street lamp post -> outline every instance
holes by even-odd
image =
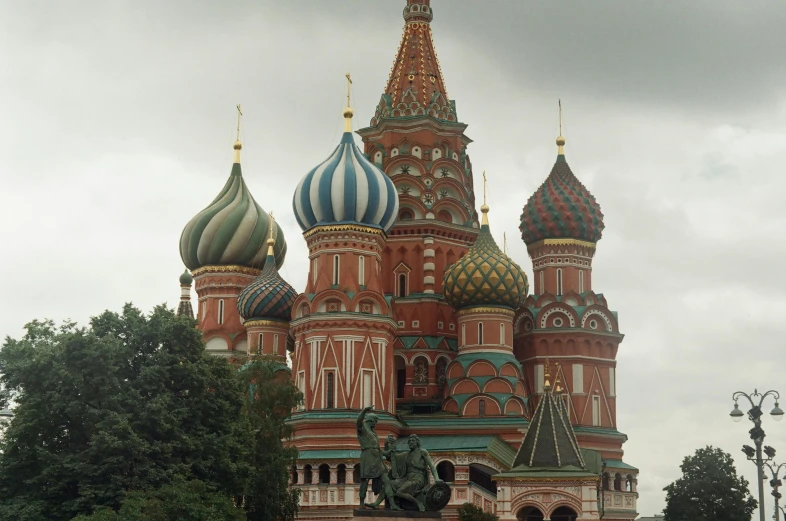
[[[779,502],[782,496],[778,489],[783,485],[780,474],[781,470],[786,470],[786,463],[782,463],[777,466],[774,462],[771,464],[766,462],[765,465],[769,470],[772,476],[772,480],[770,480],[770,484],[773,489],[772,494],[775,500],[774,514],[773,518],[775,521],[779,521],[781,508]]]
[[[748,459],[754,462],[757,468],[758,480],[759,502],[760,521],[765,521],[764,504],[764,464],[773,458],[775,451],[770,447],[766,447],[767,460],[762,455],[762,447],[765,434],[761,426],[761,420],[763,415],[762,406],[765,398],[772,395],[775,400],[775,406],[770,413],[774,420],[779,421],[783,418],[784,412],[779,406],[778,401],[780,397],[777,391],[771,390],[762,394],[756,390],[750,395],[740,391],[734,393],[732,397],[734,401],[734,407],[730,415],[735,422],[740,422],[745,414],[739,408],[738,401],[742,396],[749,401],[751,408],[748,412],[748,419],[754,423],[754,427],[749,432],[751,438],[754,442],[756,449],[746,445],[742,448]]]

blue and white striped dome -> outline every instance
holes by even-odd
[[[339,145],[328,159],[313,169],[301,180],[294,194],[293,207],[297,221],[304,232],[318,225],[349,224],[358,224],[381,229],[386,232],[394,225],[398,214],[399,204],[397,191],[388,176],[366,158],[355,144],[352,132],[345,132]]]

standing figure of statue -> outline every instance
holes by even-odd
[[[366,407],[359,415],[357,421],[357,437],[361,448],[360,463],[360,488],[359,492],[361,509],[368,507],[376,510],[385,497],[390,498],[391,510],[401,510],[392,500],[394,496],[387,468],[384,462],[384,457],[375,428],[378,421],[378,416],[372,412],[373,407]],[[379,496],[373,504],[366,504],[365,500],[367,492],[368,480],[372,480],[372,491]]]

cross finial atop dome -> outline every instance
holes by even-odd
[[[237,118],[237,129],[236,140],[233,147],[235,151],[234,163],[239,164],[240,162],[240,152],[242,148],[242,144],[240,140],[240,126],[242,113],[240,104],[237,104],[236,107],[238,115]]]
[[[351,90],[352,80],[349,72],[345,74],[347,81],[347,105],[344,110],[343,115],[345,119],[345,127],[344,132],[352,132],[351,118],[352,118],[354,113],[351,107]]]
[[[559,135],[556,140],[556,143],[558,147],[558,156],[564,156],[564,146],[566,141],[562,134],[562,115],[561,98],[558,102],[559,126]]]

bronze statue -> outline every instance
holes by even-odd
[[[438,511],[446,506],[450,498],[450,487],[439,478],[435,464],[426,450],[421,447],[419,437],[415,434],[410,435],[407,444],[410,451],[403,453],[396,453],[393,447],[396,438],[389,436],[382,451],[379,446],[379,442],[375,427],[379,419],[368,407],[360,413],[357,422],[358,440],[361,446],[360,469],[360,508],[367,508],[377,509],[384,499],[390,510],[401,510]],[[372,480],[372,490],[379,496],[373,504],[365,504],[368,479]],[[429,486],[429,473],[434,477],[434,483]],[[386,466],[384,460],[391,462],[390,472]]]
[[[360,465],[360,488],[359,492],[361,509],[368,507],[376,509],[386,497],[392,498],[393,494],[387,468],[383,459],[383,455],[375,428],[378,421],[378,416],[372,412],[373,407],[366,407],[359,415],[357,421],[357,437],[361,448]],[[368,480],[372,480],[372,491],[379,496],[373,504],[366,504],[365,500],[367,492]],[[390,509],[401,510],[392,500]]]

